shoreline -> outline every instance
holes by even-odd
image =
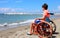
[[[0,26],[0,31],[2,31],[15,28],[25,26],[29,25],[31,24],[28,23],[24,24],[12,25],[11,26],[9,25]]]
[[[21,26],[14,28],[9,29],[1,31],[0,32],[0,38],[18,38],[16,37],[21,38],[38,38],[38,36],[36,35],[30,35],[32,36],[27,35],[27,32],[29,32],[30,26],[31,25],[25,25],[27,26],[22,25],[24,26]],[[54,19],[56,20],[52,20],[56,23],[57,27],[57,32],[60,32],[60,25],[59,27],[60,23],[60,19]],[[60,36],[60,34],[59,34],[55,36],[59,38]]]

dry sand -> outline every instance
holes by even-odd
[[[29,30],[29,26],[20,26],[20,27],[9,29],[8,30],[0,31],[0,38],[38,38],[38,36],[36,35],[27,35],[27,33]],[[53,34],[52,38],[60,38],[60,19],[55,19],[54,22],[56,23],[57,27],[56,33],[54,34]]]

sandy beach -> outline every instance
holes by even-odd
[[[38,38],[38,36],[36,35],[27,35],[27,31],[28,32],[30,27],[28,25],[26,26],[22,26],[18,27],[5,30],[1,31],[0,32],[0,38]],[[60,19],[55,19],[54,22],[56,23],[57,27],[57,29],[55,35],[54,33],[52,37],[55,38],[60,38],[60,25],[59,27],[60,23]]]

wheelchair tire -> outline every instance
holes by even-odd
[[[49,27],[45,30],[49,29],[48,30],[50,29],[50,24],[48,24],[44,22],[41,23],[37,26],[37,30],[38,34],[42,35],[43,36],[48,36],[48,37],[52,36],[52,33],[48,32],[46,32],[40,28],[44,28],[42,26],[48,25]],[[52,31],[52,30],[51,29],[51,31]]]
[[[56,32],[56,24],[52,21],[51,20],[50,24],[53,28],[53,33]]]

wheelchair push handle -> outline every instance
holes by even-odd
[[[49,13],[50,15],[54,15],[54,13]]]

